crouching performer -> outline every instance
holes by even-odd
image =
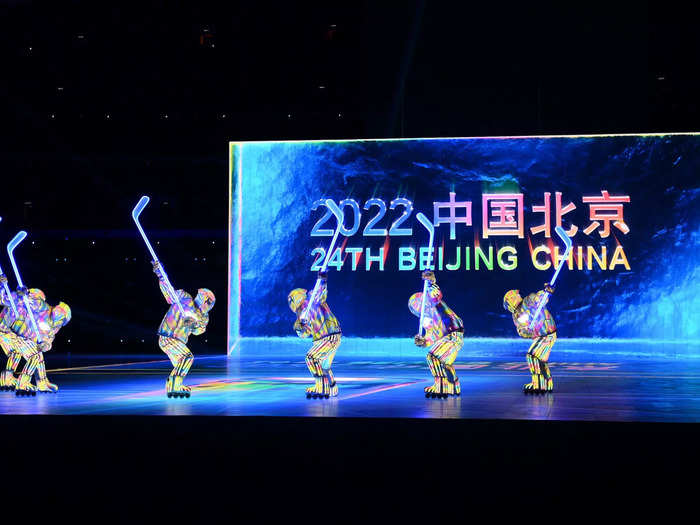
[[[192,353],[187,346],[189,335],[200,335],[205,332],[209,321],[209,313],[215,302],[215,297],[212,291],[201,287],[193,301],[192,296],[183,290],[176,290],[177,297],[173,297],[166,283],[159,262],[153,262],[154,272],[158,278],[161,291],[170,307],[162,320],[158,333],[159,337],[159,347],[168,357],[174,367],[166,382],[166,392],[168,397],[191,397],[191,388],[183,384],[183,380],[190,370],[194,358]],[[181,314],[178,302],[182,308],[184,315]]]
[[[11,329],[15,319],[14,311],[11,298],[7,295],[5,287],[7,283],[7,279],[5,275],[0,272],[0,304],[2,304],[2,309],[0,312],[0,344],[7,358],[5,369],[0,372],[0,391],[14,391],[17,383],[15,375],[18,366],[21,360],[21,354],[18,349],[17,335]]]
[[[299,288],[292,290],[288,297],[288,303],[291,310],[296,314],[297,318],[294,324],[294,329],[299,337],[304,338],[311,336],[313,340],[313,345],[306,355],[306,364],[315,381],[314,386],[306,389],[306,398],[327,398],[338,395],[338,388],[331,367],[337,350],[341,342],[341,329],[337,319],[326,302],[327,296],[327,274],[319,271],[316,292],[309,298],[305,289]]]
[[[443,300],[442,292],[436,283],[436,279],[433,271],[423,271],[422,276],[423,280],[429,282],[428,295],[426,299],[423,323],[425,336],[416,335],[413,340],[418,347],[430,347],[426,357],[429,368],[434,379],[434,384],[423,389],[426,397],[437,398],[446,398],[451,395],[457,396],[461,395],[461,387],[453,364],[459,351],[463,345],[464,329],[462,320]],[[423,292],[417,292],[411,296],[408,303],[409,309],[413,314],[420,318]]]
[[[518,333],[521,337],[533,340],[526,357],[532,381],[524,385],[523,391],[527,394],[553,393],[553,379],[547,362],[552,348],[557,338],[555,322],[550,312],[544,307],[547,303],[550,295],[554,292],[554,288],[546,283],[544,289],[536,293],[530,294],[523,299],[520,295],[518,290],[510,290],[504,295],[503,305],[506,310],[510,312]],[[540,302],[543,302],[543,307],[535,322],[530,326]]]
[[[17,337],[15,341],[17,349],[26,362],[17,380],[16,389],[16,395],[20,396],[29,395],[35,395],[37,390],[43,393],[56,393],[59,387],[48,380],[45,362],[43,354],[51,350],[57,332],[71,320],[71,311],[68,305],[62,302],[52,308],[47,302],[44,293],[38,289],[31,289],[21,288],[13,295],[18,314],[16,319],[12,325],[12,330]],[[32,377],[36,373],[36,386],[31,383]],[[27,310],[24,299],[26,296],[31,313]],[[31,317],[35,318],[33,323]]]

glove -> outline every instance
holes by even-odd
[[[416,346],[421,347],[427,346],[426,345],[426,341],[424,337],[420,335],[416,335],[414,338],[414,342]]]
[[[550,285],[549,283],[545,283],[544,287],[544,291],[545,291],[550,294],[553,294],[555,290],[555,287]]]
[[[422,272],[421,276],[423,280],[426,280],[430,281],[433,285],[436,281],[436,279],[433,271],[429,270],[427,270]]]

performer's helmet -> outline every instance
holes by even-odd
[[[204,313],[208,312],[214,305],[215,301],[215,297],[212,291],[206,288],[197,289],[199,290],[195,299],[195,304],[198,309]]]
[[[523,300],[519,294],[519,290],[510,290],[504,295],[503,303],[504,309],[512,313],[516,310]]]
[[[45,302],[46,298],[44,292],[39,289],[33,288],[28,290],[28,295],[33,299],[38,299]]]
[[[307,290],[302,288],[298,288],[291,291],[288,296],[288,303],[291,310],[296,313],[297,311],[307,298]]]
[[[52,308],[51,313],[51,324],[55,327],[61,327],[66,325],[71,319],[72,315],[70,307],[64,302],[60,302],[60,303]]]

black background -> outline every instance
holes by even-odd
[[[165,309],[129,212],[142,193],[154,199],[142,218],[175,285],[193,292],[204,285],[218,293],[208,335],[193,342],[195,353],[223,353],[226,331],[227,156],[229,140],[322,138],[359,138],[669,131],[698,130],[698,38],[690,12],[670,3],[619,2],[596,3],[320,2],[173,2],[3,1],[0,22],[0,48],[4,57],[0,86],[0,195],[0,238],[8,239],[21,228],[31,235],[17,253],[26,284],[44,289],[52,305],[62,299],[72,305],[74,317],[57,342],[57,351],[141,353],[156,351],[155,330]],[[10,266],[3,254],[0,260],[6,272]]]

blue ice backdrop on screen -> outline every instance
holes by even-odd
[[[455,224],[456,239],[451,241],[449,223],[436,227],[436,246],[444,246],[444,262],[454,262],[456,246],[472,248],[471,268],[436,272],[446,303],[464,319],[466,336],[515,337],[513,323],[501,304],[505,291],[516,287],[524,294],[541,289],[553,270],[539,271],[532,266],[528,239],[533,248],[547,243],[542,233],[532,234],[529,228],[543,224],[545,215],[532,209],[543,204],[544,192],[550,192],[553,222],[555,192],[562,192],[562,206],[572,201],[577,208],[562,217],[564,226],[578,225],[573,246],[607,247],[608,264],[618,243],[623,246],[630,270],[619,264],[612,270],[601,270],[594,261],[592,270],[563,270],[549,306],[557,322],[560,337],[649,338],[666,340],[697,339],[700,334],[700,272],[697,260],[700,237],[700,136],[690,135],[492,139],[425,139],[390,141],[239,143],[232,147],[232,191],[241,190],[232,199],[232,264],[236,271],[239,210],[242,230],[240,262],[240,336],[290,336],[294,319],[286,300],[288,292],[295,287],[313,288],[314,280],[312,249],[329,245],[330,237],[310,237],[312,228],[326,210],[311,208],[319,198],[356,199],[361,209],[369,198],[381,198],[387,203],[399,196],[412,200],[414,211],[402,227],[413,227],[413,237],[389,237],[384,272],[375,261],[367,272],[364,252],[355,272],[347,252],[342,270],[329,269],[328,300],[346,335],[411,337],[416,331],[416,320],[407,309],[408,296],[421,289],[420,270],[398,271],[398,248],[424,245],[428,236],[414,217],[419,210],[433,219],[433,202],[446,202],[453,191],[457,201],[472,201],[472,226]],[[484,193],[523,193],[525,238],[496,236],[482,237],[482,197]],[[613,226],[609,237],[602,239],[597,231],[587,236],[582,230],[592,223],[583,196],[600,196],[603,189],[613,196],[629,196],[630,202],[623,205],[628,234]],[[482,248],[512,246],[517,250],[518,266],[513,270],[474,268],[474,247],[477,242]],[[375,256],[388,239],[362,236],[368,220],[377,212],[362,210],[360,228],[352,237],[341,237],[338,246],[367,249]],[[402,209],[388,211],[376,227],[389,227]],[[237,275],[231,275],[231,303],[238,302]],[[346,222],[352,223],[352,211],[346,207]],[[559,245],[552,222],[552,242]],[[321,226],[335,227],[331,219]],[[237,209],[238,196],[243,208]]]

